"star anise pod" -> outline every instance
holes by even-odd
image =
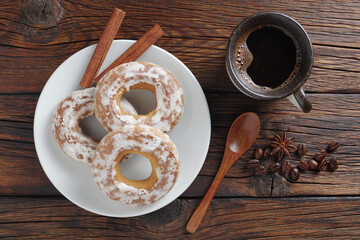
[[[274,148],[273,149],[271,153],[271,155],[273,155],[277,154],[278,159],[281,160],[285,154],[289,159],[290,157],[290,152],[294,151],[297,149],[293,146],[289,144],[292,143],[295,138],[296,137],[288,138],[286,136],[286,131],[283,131],[282,135],[281,137],[275,133],[274,134],[274,141],[272,141],[270,142],[270,146]]]

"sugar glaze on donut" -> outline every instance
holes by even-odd
[[[120,203],[132,206],[138,206],[147,205],[158,200],[168,193],[173,186],[177,178],[179,167],[179,155],[175,145],[170,139],[168,135],[151,126],[143,125],[126,125],[110,133],[103,138],[97,147],[92,165],[92,169],[95,181],[104,194],[110,198]],[[152,168],[152,173],[147,179],[141,180],[131,180],[123,176],[118,165],[122,160],[122,156],[131,153],[136,153],[141,154],[150,160]]]
[[[152,126],[164,132],[169,132],[179,121],[184,109],[183,95],[183,91],[179,83],[173,75],[161,66],[152,63],[142,62],[130,62],[118,66],[111,70],[103,76],[97,85],[94,99],[95,113],[100,123],[109,131],[114,130],[126,124],[144,124]],[[145,115],[134,115],[125,111],[119,105],[119,101],[124,93],[133,89],[145,89],[151,91],[155,94],[157,102],[155,108],[149,113]]]
[[[91,164],[97,146],[99,141],[83,134],[80,124],[81,120],[86,117],[94,114],[94,107],[93,100],[95,88],[88,88],[81,90],[75,91],[68,97],[59,104],[52,118],[52,131],[55,138],[63,152],[73,159],[85,164]],[[121,106],[127,111],[136,114],[136,112],[132,105],[124,98],[121,99]]]

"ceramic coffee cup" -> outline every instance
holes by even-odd
[[[271,12],[266,12],[253,15],[245,19],[236,26],[230,37],[227,48],[226,59],[226,66],[228,74],[232,82],[240,91],[249,96],[256,99],[264,99],[269,100],[287,97],[291,102],[304,112],[309,112],[312,107],[310,102],[305,95],[302,87],[307,80],[311,71],[313,62],[313,49],[311,41],[308,35],[301,25],[293,19],[283,14]],[[284,82],[280,85],[276,87],[268,87],[255,84],[251,78],[247,71],[254,59],[247,45],[247,40],[250,34],[256,30],[266,27],[273,27],[281,30],[292,39],[296,50],[296,62],[292,71]]]

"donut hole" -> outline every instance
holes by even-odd
[[[108,133],[101,125],[97,119],[95,115],[91,115],[86,117],[80,121],[80,126],[84,135],[90,137],[99,141]]]
[[[151,163],[148,158],[140,154],[133,154],[133,156],[129,159],[125,161],[123,161],[119,163],[119,169],[122,175],[126,178],[132,180],[143,180],[148,179],[151,175],[152,171],[152,167]]]
[[[124,93],[123,96],[131,102],[134,107],[139,115],[146,115],[155,109],[156,105],[156,97],[154,93],[155,89],[154,91],[147,89],[134,89]]]

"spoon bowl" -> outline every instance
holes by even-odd
[[[194,233],[199,226],[220,184],[227,172],[234,163],[249,149],[256,139],[259,133],[260,129],[260,120],[257,114],[249,112],[241,115],[233,122],[228,133],[225,149],[222,161],[219,169],[212,184],[205,195],[190,219],[187,225],[186,230],[190,233]]]
[[[237,118],[232,124],[228,133],[225,149],[225,151],[231,151],[235,154],[239,154],[242,155],[253,143],[257,137],[260,129],[260,121],[258,116],[254,113],[244,113]]]

